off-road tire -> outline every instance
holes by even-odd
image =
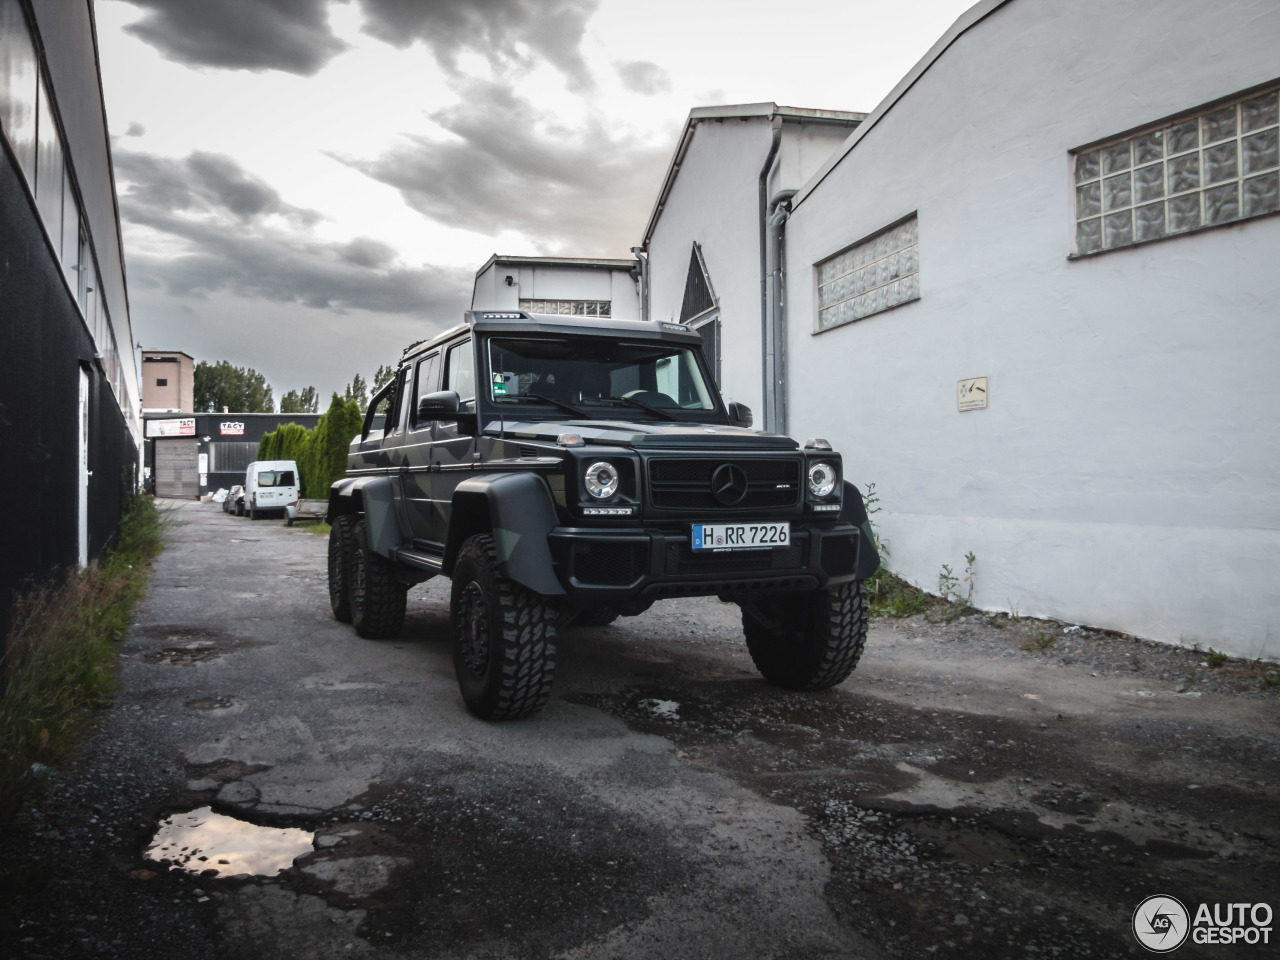
[[[352,623],[350,593],[354,516],[347,515],[335,518],[331,526],[328,548],[328,584],[330,604],[333,615],[339,622]]]
[[[619,618],[620,614],[614,607],[603,606],[597,608],[580,611],[572,617],[571,625],[578,627],[601,627],[611,624]]]
[[[556,605],[546,598],[499,575],[493,537],[478,534],[468,539],[459,552],[452,578],[451,614],[455,635],[453,657],[460,690],[470,712],[484,720],[510,720],[528,716],[544,706],[550,695],[555,664],[557,631]]]
[[[372,551],[369,546],[366,521],[360,517],[353,526],[349,588],[348,595],[352,623],[358,635],[368,639],[392,639],[400,633],[405,619],[408,586],[397,579],[393,563]]]
[[[818,591],[763,596],[742,603],[743,625],[747,648],[758,670],[770,683],[789,690],[808,691],[825,689],[843,682],[855,668],[865,647],[869,621],[867,600],[862,581],[854,581]]]

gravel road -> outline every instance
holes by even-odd
[[[6,890],[0,901],[0,954],[14,957],[241,958],[524,958],[1145,957],[1129,927],[1136,905],[1148,895],[1169,894],[1187,904],[1267,901],[1280,911],[1280,693],[1257,664],[1209,665],[1200,654],[1064,625],[979,616],[875,621],[862,666],[839,689],[802,696],[773,689],[758,679],[743,645],[737,608],[711,598],[667,602],[609,627],[562,632],[555,694],[545,711],[527,721],[489,725],[466,714],[452,675],[446,580],[413,589],[406,627],[397,641],[364,641],[328,615],[324,540],[301,527],[230,517],[213,504],[174,503],[175,525],[121,654],[120,691],[71,766],[48,776],[45,799],[0,834]],[[1187,944],[1179,957],[1274,956],[1275,946]],[[238,858],[301,835],[302,856],[244,868]]]

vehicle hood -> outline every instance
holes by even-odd
[[[586,443],[633,448],[732,448],[758,450],[796,450],[800,444],[786,436],[757,432],[747,428],[719,424],[655,422],[592,419],[542,422],[490,421],[483,430],[486,435],[503,437],[510,440],[523,440],[554,443],[559,436],[566,433],[580,435]]]

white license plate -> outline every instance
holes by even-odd
[[[692,547],[693,551],[763,549],[788,545],[790,541],[790,526],[788,522],[768,522],[770,523],[692,524]]]

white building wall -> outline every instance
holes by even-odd
[[[1074,261],[1070,148],[1121,133],[1267,81],[1280,74],[1280,7],[1272,0],[1206,4],[1193,0],[1088,0],[1066,5],[1013,0],[964,33],[799,203],[787,227],[791,428],[794,434],[827,436],[843,451],[849,480],[875,483],[883,511],[874,518],[889,546],[888,564],[913,582],[934,589],[942,563],[961,570],[967,550],[977,554],[975,601],[981,606],[1088,623],[1164,640],[1210,645],[1242,656],[1280,658],[1280,449],[1275,418],[1280,407],[1280,217],[1273,216]],[[921,299],[816,336],[814,264],[913,211],[918,211]],[[989,409],[957,413],[957,380],[989,376]]]
[[[748,404],[759,421],[762,412],[760,250],[759,225],[759,176],[769,150],[771,131],[767,117],[700,121],[649,244],[650,274],[650,319],[662,321],[679,320],[693,242],[700,242],[710,278],[721,305],[722,391],[726,398]]]
[[[556,263],[504,263],[500,261],[491,264],[476,277],[471,309],[518,310],[520,299],[610,301],[611,317],[619,319],[640,319],[641,313],[638,282],[632,277],[629,268],[588,267]],[[514,278],[511,286],[506,283],[506,276]]]

